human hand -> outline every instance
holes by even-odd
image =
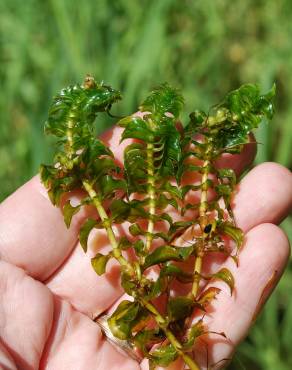
[[[79,225],[91,209],[87,208],[75,216],[69,231],[65,226],[60,210],[52,206],[38,177],[35,177],[0,205],[0,369],[11,369],[95,370],[112,369],[126,370],[148,369],[147,359],[140,364],[120,353],[102,337],[100,328],[92,319],[111,307],[123,292],[119,284],[119,268],[115,263],[109,264],[106,275],[97,276],[91,267],[90,259],[97,251],[103,251],[108,248],[105,234],[99,231],[90,236],[89,251],[86,256],[77,242]],[[231,297],[223,285],[220,298],[212,303],[212,312],[206,315],[205,322],[211,331],[225,332],[227,339],[209,336],[203,340],[209,345],[209,363],[216,363],[231,356],[236,346],[248,332],[255,315],[271,292],[282,273],[289,255],[289,243],[284,233],[275,224],[285,217],[292,203],[292,175],[288,170],[274,163],[265,163],[253,169],[240,183],[234,199],[234,212],[237,223],[246,233],[245,243],[240,255],[238,268],[230,258],[221,262],[233,273],[236,284],[235,294]],[[247,145],[241,155],[225,157],[218,165],[231,167],[239,174],[252,160],[255,153],[255,145]],[[122,146],[118,146],[120,129],[116,128],[103,136],[120,159],[122,154]],[[204,370],[206,364],[206,351],[198,347],[197,360]],[[177,360],[170,369],[182,369],[182,364]]]

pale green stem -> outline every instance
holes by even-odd
[[[73,153],[73,135],[72,131],[74,123],[71,117],[69,117],[69,120],[68,120],[66,133],[68,145],[67,146],[67,153],[71,164],[71,160]]]
[[[195,299],[199,290],[200,277],[201,275],[203,258],[204,236],[204,231],[203,231],[205,227],[207,222],[206,218],[207,206],[207,199],[208,189],[202,184],[206,184],[208,179],[210,162],[209,160],[205,160],[203,164],[203,173],[201,181],[202,188],[201,193],[199,211],[199,215],[200,225],[203,235],[203,242],[202,249],[198,253],[195,260],[194,273],[194,279],[192,287],[192,295]]]
[[[150,217],[155,215],[155,189],[154,168],[154,160],[153,155],[154,145],[149,143],[147,145],[147,169],[148,183],[148,187],[147,191],[149,199],[149,211]],[[148,224],[146,240],[146,249],[148,252],[151,248],[152,241],[153,239],[154,223],[153,219],[150,218]]]
[[[114,234],[111,223],[103,206],[95,191],[89,182],[83,180],[83,185],[93,202],[93,203],[97,210],[101,220],[107,233],[108,238],[113,249],[113,255],[118,261],[121,265],[128,268],[129,272],[133,272],[133,268],[127,260],[123,257],[119,248],[118,247],[118,243]]]

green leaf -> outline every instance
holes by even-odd
[[[235,185],[236,181],[236,175],[233,169],[227,168],[221,168],[223,169],[218,169],[216,170],[218,175],[220,179],[228,179],[232,185]]]
[[[151,253],[146,257],[145,262],[143,267],[146,269],[147,268],[153,265],[159,264],[165,262],[173,260],[176,261],[181,261],[186,260],[193,251],[194,246],[186,247],[175,247],[167,245],[165,245],[157,248]]]
[[[220,185],[216,185],[215,188],[216,192],[221,196],[225,196],[230,197],[232,192],[232,187],[228,184],[218,184]]]
[[[168,264],[164,266],[163,266],[161,270],[160,271],[160,275],[161,277],[168,276],[177,278],[177,280],[183,283],[189,283],[193,282],[193,274],[188,273],[183,270],[179,267],[173,264]]]
[[[172,260],[176,260],[180,257],[179,256],[177,249],[171,246],[161,246],[156,249],[146,257],[145,261],[144,266],[145,269],[153,265]]]
[[[178,204],[176,200],[175,199],[166,197],[164,194],[160,194],[159,197],[156,202],[156,208],[161,210],[165,209],[168,205],[170,205],[177,209],[178,209]]]
[[[218,228],[222,233],[227,235],[234,240],[236,244],[238,249],[242,246],[243,241],[244,237],[243,231],[239,228],[235,226],[229,222],[220,222],[222,223],[218,223]]]
[[[164,277],[159,276],[155,281],[151,281],[151,282],[147,287],[147,292],[144,297],[148,300],[151,300],[158,297],[166,291],[167,287],[167,279]]]
[[[168,316],[170,321],[173,321],[182,320],[191,315],[194,305],[194,299],[182,296],[181,296],[177,297],[168,299],[167,308]]]
[[[165,338],[166,338],[164,333],[161,329],[157,328],[155,329],[145,329],[140,331],[135,335],[134,340],[135,345],[141,350],[145,356],[149,354],[147,348],[151,347],[155,344],[161,343]]]
[[[91,259],[91,264],[93,268],[98,275],[101,275],[105,273],[107,263],[112,256],[110,255],[112,254],[105,255],[98,253],[95,257]]]
[[[42,183],[43,183],[46,188],[50,188],[52,180],[53,181],[57,175],[58,171],[58,169],[53,166],[47,165],[41,165],[39,170]]]
[[[194,221],[180,221],[174,222],[171,226],[169,230],[169,234],[173,236],[179,234],[181,234],[191,226],[199,223],[198,222],[197,220],[196,220],[192,220]]]
[[[93,219],[89,218],[90,219],[87,219],[80,229],[79,234],[79,240],[82,247],[85,253],[87,252],[87,244],[90,231],[97,225],[97,221]]]
[[[121,284],[124,290],[127,294],[132,295],[137,289],[137,282],[134,277],[130,275],[125,268],[122,268],[121,271]]]
[[[201,320],[200,320],[188,330],[187,334],[186,339],[183,343],[183,348],[184,350],[188,350],[192,348],[194,345],[196,339],[202,335],[206,333],[205,329],[202,318]]]
[[[124,151],[124,163],[125,173],[128,185],[128,194],[131,194],[133,192],[140,192],[145,193],[147,185],[146,186],[147,180],[147,167],[146,158],[147,156],[144,144],[138,143],[134,143],[129,145],[128,145]]]
[[[182,109],[184,104],[184,100],[181,94],[178,90],[173,88],[169,84],[165,83],[154,88],[150,94],[144,101],[139,108],[143,112],[151,112],[154,117],[158,120],[162,118],[167,113],[171,113],[175,119],[177,119]]]
[[[122,236],[119,241],[118,246],[118,248],[122,250],[126,250],[131,247],[132,247],[132,243],[127,237],[123,236]]]
[[[114,196],[116,191],[120,190],[124,192],[126,192],[127,191],[126,182],[123,180],[114,179],[111,175],[106,175],[101,178],[101,180],[99,184],[103,197],[106,198],[112,197]]]
[[[167,345],[161,346],[150,353],[150,361],[157,365],[161,366],[166,367],[171,363],[177,359],[178,355],[178,354],[176,350],[171,343]]]
[[[82,205],[75,206],[75,207],[71,205],[70,200],[68,200],[65,204],[63,208],[63,212],[65,224],[66,224],[67,228],[69,228],[71,223],[72,217],[80,210],[81,206]]]
[[[135,236],[144,235],[145,233],[138,224],[134,223],[136,224],[132,224],[129,228],[129,232],[131,233],[131,235]]]
[[[117,172],[118,168],[114,161],[112,157],[109,157],[103,156],[100,158],[96,158],[95,156],[93,165],[94,169],[96,182],[98,180],[105,175],[109,173],[116,172]]]
[[[153,219],[159,221],[163,220],[168,222],[170,224],[168,225],[172,225],[173,219],[172,221],[172,217],[167,213],[161,213],[163,214],[153,216]]]
[[[166,182],[161,188],[163,190],[164,190],[170,194],[174,197],[179,198],[177,199],[182,199],[181,191],[179,187],[176,186],[171,184],[170,182]]]
[[[167,233],[161,232],[157,232],[159,233],[154,233],[152,234],[154,239],[160,238],[162,239],[166,242],[170,241],[169,240],[169,237]]]
[[[181,151],[180,134],[177,130],[174,124],[173,120],[163,120],[163,124],[159,128],[159,133],[161,138],[164,142],[162,153],[162,158],[160,163],[159,172],[162,177],[175,176],[177,171],[178,166],[181,159],[181,155],[182,155]]]
[[[235,284],[233,275],[232,274],[227,268],[222,268],[216,273],[211,276],[212,279],[218,279],[223,281],[229,286],[231,294],[232,295],[234,288],[234,284]]]
[[[143,241],[142,240],[138,240],[134,242],[133,246],[136,253],[136,255],[140,256],[144,256],[146,252],[145,249],[145,245]]]
[[[132,302],[125,300],[120,303],[115,311],[112,315],[108,320],[108,324],[111,331],[113,335],[117,337],[118,339],[125,340],[131,337],[131,333],[133,322],[136,318],[138,314],[140,306],[137,302]]]
[[[205,309],[215,298],[216,300],[216,296],[220,293],[221,289],[215,287],[211,287],[202,292],[202,293],[199,298],[196,302]]]
[[[118,122],[118,125],[125,127],[125,129],[122,134],[121,138],[121,142],[122,141],[128,138],[139,139],[145,141],[143,142],[151,143],[153,142],[155,138],[155,134],[154,133],[150,128],[146,121],[145,122],[142,118],[135,116],[131,116],[124,118]]]
[[[111,217],[112,220],[117,223],[121,223],[128,219],[129,216],[131,211],[131,207],[129,203],[121,199],[114,199],[110,205]]]

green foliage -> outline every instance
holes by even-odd
[[[275,94],[275,84],[270,91],[261,96],[259,86],[248,84],[242,86],[238,89],[231,92],[225,97],[223,101],[214,108],[207,114],[201,111],[196,111],[190,114],[190,122],[186,129],[189,136],[193,137],[194,133],[210,136],[210,140],[213,141],[213,147],[218,151],[213,153],[213,157],[224,152],[228,152],[233,153],[240,152],[240,145],[247,143],[249,139],[248,134],[259,125],[263,118],[271,119],[274,112],[274,107],[273,102]],[[200,148],[204,150],[204,145]]]
[[[213,102],[219,100],[221,91],[228,91],[247,81],[254,81],[267,90],[276,80],[278,89],[276,103],[278,112],[272,125],[262,125],[256,133],[257,140],[265,145],[258,145],[257,163],[273,160],[291,168],[291,129],[292,111],[291,107],[292,85],[291,69],[292,65],[290,38],[292,5],[288,0],[272,1],[218,1],[208,0],[201,2],[163,0],[158,2],[142,0],[138,3],[129,1],[79,3],[53,0],[48,2],[11,0],[3,0],[0,6],[1,59],[0,72],[3,93],[0,98],[1,115],[0,136],[0,175],[1,183],[0,196],[2,200],[35,173],[41,161],[47,161],[50,156],[49,146],[44,140],[40,122],[44,121],[48,105],[48,98],[70,81],[74,81],[89,72],[107,81],[114,86],[123,87],[126,99],[114,110],[120,114],[134,111],[156,75],[160,81],[167,80],[175,86],[182,86],[186,100],[186,112],[190,111],[194,106],[201,107],[206,111]],[[290,265],[281,284],[247,342],[240,348],[240,358],[247,369],[278,369],[289,370],[292,365],[290,346],[291,340],[291,299],[287,293],[291,288],[291,267]],[[113,124],[115,120],[99,116],[98,133]],[[282,225],[291,237],[291,217]],[[236,359],[231,366],[232,370],[243,369]],[[181,116],[186,122],[186,113]],[[278,340],[275,346],[275,332]]]
[[[53,102],[46,125],[46,133],[59,137],[57,149],[53,165],[41,165],[41,178],[49,193],[53,204],[61,205],[64,193],[82,188],[84,195],[79,204],[73,207],[68,199],[63,207],[64,221],[69,228],[74,215],[85,205],[92,204],[96,209],[99,217],[86,219],[80,229],[79,237],[82,248],[87,252],[89,235],[93,228],[103,228],[113,249],[106,255],[98,253],[90,262],[97,275],[105,274],[108,261],[114,257],[121,266],[121,284],[124,290],[133,300],[123,300],[107,321],[113,335],[120,340],[127,340],[131,346],[137,345],[149,360],[151,370],[158,366],[167,366],[180,356],[193,369],[198,369],[198,365],[188,354],[194,347],[196,338],[209,332],[201,320],[188,329],[188,322],[194,310],[206,311],[221,290],[212,286],[213,280],[219,280],[227,284],[232,295],[235,285],[234,277],[229,269],[223,268],[209,276],[204,276],[202,269],[203,258],[213,252],[223,253],[237,261],[237,253],[244,240],[243,233],[235,224],[230,203],[236,181],[235,173],[229,168],[217,170],[215,161],[220,154],[229,152],[236,142],[236,151],[240,151],[252,129],[258,126],[264,115],[271,119],[274,90],[261,96],[256,85],[246,85],[228,94],[221,104],[216,107],[213,115],[195,112],[190,115],[191,120],[182,133],[176,128],[176,121],[183,107],[183,96],[168,84],[163,84],[154,89],[140,106],[141,114],[124,117],[118,124],[123,128],[120,139],[135,139],[124,149],[124,169],[117,166],[114,155],[104,143],[95,137],[93,127],[97,113],[108,112],[109,107],[120,97],[120,93],[105,84],[98,85],[92,77],[87,77],[83,85],[63,89]],[[174,280],[192,287],[186,296],[171,294],[171,284]],[[125,236],[116,235],[113,226],[127,222],[129,233]],[[185,174],[199,176],[200,180],[198,185],[180,183]],[[187,246],[176,245],[185,231],[189,232]],[[166,306],[159,311],[156,305],[156,299],[166,297]],[[156,279],[148,277],[149,267],[160,269]],[[193,266],[193,272],[186,272],[179,264],[186,262]],[[210,280],[208,287],[202,290],[200,286],[200,279]],[[134,257],[124,257],[123,250],[132,250]],[[180,218],[174,220],[168,209],[174,209]],[[188,196],[199,190],[201,199]],[[199,160],[198,164],[189,163],[189,159],[195,157]],[[230,240],[235,242],[235,249],[226,245]],[[208,191],[213,189],[213,199],[208,200]],[[192,213],[192,217],[184,218],[186,212]],[[154,343],[158,345],[153,351],[151,347]],[[154,239],[159,243],[156,247],[153,243]],[[200,134],[201,142],[195,140]]]

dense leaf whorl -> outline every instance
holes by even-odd
[[[123,190],[125,187],[124,182],[115,178],[112,174],[119,171],[114,161],[112,152],[99,140],[94,136],[93,123],[98,113],[108,111],[113,103],[122,98],[120,92],[102,84],[97,84],[92,77],[87,76],[83,84],[71,86],[63,89],[54,99],[49,111],[48,119],[45,124],[45,133],[58,137],[58,150],[55,156],[53,165],[42,165],[40,171],[42,180],[48,189],[51,199],[54,204],[59,204],[62,194],[75,189],[82,187],[82,181],[89,180],[98,190],[105,197],[111,194],[114,189],[120,185]]]

